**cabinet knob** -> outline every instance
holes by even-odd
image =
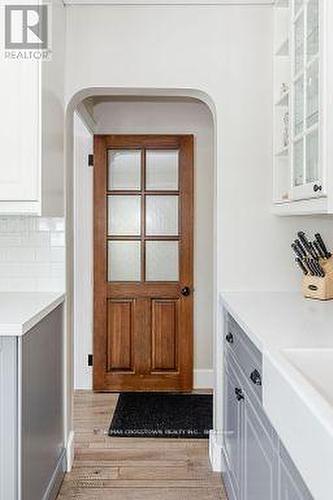
[[[256,369],[251,372],[250,377],[251,381],[256,385],[260,386],[262,385],[261,376],[258,370]]]
[[[322,191],[322,185],[314,184],[313,189],[314,192]]]
[[[231,344],[232,344],[234,340],[233,336],[231,332],[229,332],[226,336],[226,341]]]
[[[181,289],[181,294],[184,296],[189,296],[191,292],[190,288],[186,286]]]
[[[240,401],[244,399],[244,395],[242,389],[238,388],[235,388],[235,393],[237,401]]]

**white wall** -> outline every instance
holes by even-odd
[[[133,100],[101,101],[94,106],[95,133],[117,133],[136,134],[140,133],[165,134],[195,134],[195,180],[194,277],[194,352],[195,386],[210,387],[213,381],[212,372],[213,316],[213,203],[214,199],[213,176],[213,123],[211,113],[203,103],[192,100],[146,100],[139,101]],[[92,388],[91,368],[87,367],[87,354],[92,351],[92,323],[91,319],[92,295],[90,280],[92,271],[91,258],[92,235],[91,214],[92,184],[91,169],[87,168],[86,163],[91,137],[75,117],[75,175],[76,209],[75,228],[76,234],[75,291],[75,318],[75,388]]]
[[[272,137],[272,8],[268,6],[94,6],[76,6],[68,9],[68,40],[66,96],[68,100],[81,89],[90,87],[117,88],[199,89],[207,93],[214,101],[216,108],[217,157],[219,196],[218,231],[218,271],[219,289],[290,289],[299,287],[299,276],[293,265],[289,250],[290,241],[296,229],[318,227],[324,234],[328,234],[327,218],[282,219],[270,214],[271,192]],[[254,260],[260,255],[260,263]]]
[[[216,178],[217,204],[215,236],[217,242],[215,278],[217,289],[285,290],[298,288],[300,275],[293,267],[289,246],[296,229],[319,229],[326,237],[329,233],[331,218],[278,218],[270,213],[272,156],[272,6],[230,6],[101,6],[70,6],[67,13],[66,99],[69,104],[80,97],[100,93],[120,93],[130,89],[138,95],[158,90],[166,95],[172,92],[185,93],[197,89],[214,105],[216,144]],[[68,202],[70,203],[71,173],[68,169]],[[71,212],[68,208],[68,235],[71,236]],[[72,264],[69,252],[69,271]]]
[[[239,221],[242,228],[254,233],[257,228],[257,215],[268,209],[262,189],[269,189],[269,167],[271,160],[271,46],[272,12],[269,6],[220,6],[216,7],[152,6],[108,6],[82,7],[69,7],[67,19],[68,37],[66,94],[68,100],[80,89],[92,87],[183,89],[189,88],[200,89],[212,97],[216,107],[217,154],[220,214],[225,213],[225,217],[219,220],[219,288],[236,288],[241,283],[264,288],[273,281],[267,279],[267,269],[254,280],[244,279],[243,266],[234,266],[234,258],[230,261],[230,255],[238,256],[241,251],[246,265],[252,261],[251,253],[257,254],[258,245],[253,238],[245,242],[239,237],[237,225]],[[255,206],[247,211],[246,229],[242,216],[242,200],[246,203],[249,198],[256,201]],[[272,216],[266,222],[263,232],[270,232]],[[252,179],[261,180],[250,194]],[[281,285],[280,273],[276,272],[277,286]]]

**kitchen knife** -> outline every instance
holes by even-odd
[[[291,248],[292,248],[296,255],[299,259],[303,259],[304,255],[302,253],[299,249],[299,248],[294,242],[292,245],[291,243]]]
[[[315,240],[314,242],[313,240],[313,245],[316,250],[316,251],[320,258],[324,259],[325,258],[325,254],[322,250],[317,240]]]
[[[300,241],[301,240],[297,239],[293,242],[301,253],[303,258],[307,256],[307,253]]]
[[[306,257],[303,262],[308,269],[311,276],[315,276],[316,272],[313,268],[311,261],[311,259],[307,258]]]
[[[297,234],[303,246],[306,250],[311,256],[312,258],[316,259],[317,257],[317,256],[313,247],[311,243],[307,238],[304,232],[298,232]]]
[[[314,276],[318,276],[318,270],[317,270],[313,259],[309,259],[309,265],[311,266],[313,273]]]
[[[296,258],[295,261],[298,265],[299,267],[302,271],[304,275],[308,275],[308,271],[307,269],[300,258]]]
[[[312,262],[313,267],[316,269],[316,275],[320,277],[324,277],[325,276],[325,272],[324,271],[320,265],[318,261],[314,260]]]
[[[316,266],[317,264],[319,274],[321,278],[324,278],[326,273],[325,272],[323,268],[321,266],[317,260],[316,262]]]
[[[320,256],[313,245],[313,243],[311,242],[309,242],[309,252],[310,252],[312,257],[317,260],[318,260]]]
[[[320,234],[321,233],[317,233],[316,232],[315,237],[321,249],[324,254],[326,259],[328,259],[330,258],[332,254],[329,252],[328,251],[322,238]]]
[[[301,231],[297,233],[297,235],[303,246],[306,250],[311,255],[310,247],[309,242],[304,232]]]

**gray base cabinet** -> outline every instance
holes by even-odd
[[[50,313],[22,337],[0,337],[0,496],[0,500],[53,500],[56,496],[66,469],[63,422],[63,309],[62,304]]]
[[[246,336],[231,316],[227,314],[226,321],[226,333],[224,355],[224,439],[223,456],[225,464],[224,480],[229,500],[314,500],[262,408],[262,355]]]
[[[239,404],[239,402],[235,396],[235,388],[239,387],[240,385],[236,375],[230,367],[226,365],[225,375],[224,398],[225,398],[224,411],[224,448],[225,456],[228,465],[227,470],[227,476],[226,480],[230,483],[230,488],[233,494],[230,498],[240,498],[241,474],[241,470],[242,466],[241,461],[242,456],[241,451],[241,429],[243,418],[243,406]]]
[[[242,488],[243,492],[242,498],[249,500],[257,500],[261,499],[272,500],[277,500],[276,488],[277,480],[277,471],[274,448],[261,422],[260,415],[252,406],[247,398],[244,402],[243,440],[244,444],[243,453],[243,468],[244,472]]]
[[[279,445],[279,472],[280,500],[301,500],[308,499],[312,498],[298,471],[295,466],[280,440]]]

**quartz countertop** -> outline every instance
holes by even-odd
[[[221,300],[225,308],[234,318],[263,355],[263,407],[265,411],[316,500],[328,500],[332,499],[333,481],[332,471],[333,463],[333,398],[332,393],[333,361],[333,301],[321,301],[306,299],[298,292],[226,292],[221,294]]]
[[[279,349],[292,348],[333,348],[333,301],[322,301],[306,299],[298,292],[224,292],[221,296],[223,304],[261,352]]]
[[[65,300],[65,293],[57,292],[0,292],[0,336],[22,336]]]

